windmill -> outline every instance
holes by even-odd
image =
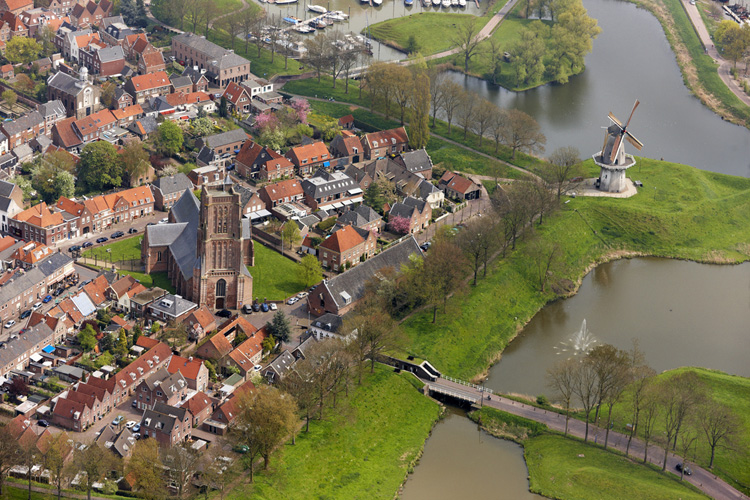
[[[622,192],[626,186],[625,170],[636,164],[634,157],[625,153],[623,138],[640,151],[643,147],[643,143],[630,133],[628,129],[634,113],[640,102],[636,100],[627,122],[623,125],[621,121],[616,118],[613,113],[609,112],[608,117],[612,124],[606,130],[602,150],[593,156],[594,161],[601,169],[600,176],[597,182],[597,187],[601,190],[609,192]]]

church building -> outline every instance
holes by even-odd
[[[203,185],[200,201],[187,189],[170,210],[168,223],[148,226],[142,242],[142,259],[146,273],[166,271],[178,294],[192,301],[213,309],[240,309],[242,305],[252,303],[252,277],[246,266],[253,266],[254,256],[250,220],[242,217],[240,194],[228,177],[224,184]]]

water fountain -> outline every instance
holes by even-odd
[[[566,341],[560,342],[559,346],[554,347],[558,354],[568,353],[569,357],[575,357],[584,356],[593,349],[594,344],[598,341],[588,329],[586,324],[586,320],[584,319],[580,328],[579,331]]]

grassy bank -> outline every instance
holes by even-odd
[[[142,235],[139,234],[132,237],[115,241],[106,245],[101,246],[88,249],[82,252],[82,256],[89,258],[116,262],[123,260],[139,260],[141,257],[141,243]]]
[[[435,12],[420,12],[409,16],[394,18],[371,25],[369,29],[372,38],[386,43],[402,50],[407,47],[410,36],[414,36],[418,47],[416,51],[426,56],[451,49],[453,44],[450,37],[445,35],[471,22],[486,23],[487,19],[481,19],[473,15],[466,14]]]
[[[564,278],[578,282],[592,265],[605,259],[631,253],[689,259],[708,262],[740,262],[750,258],[750,179],[711,173],[685,166],[640,158],[637,173],[648,189],[630,199],[575,198],[537,230],[542,239],[559,244],[562,252],[552,282]],[[556,298],[554,292],[539,293],[534,274],[534,265],[524,251],[525,242],[521,242],[517,251],[507,258],[494,262],[486,278],[473,287],[449,300],[447,313],[440,312],[434,325],[431,311],[416,313],[401,325],[409,338],[408,354],[427,359],[440,370],[450,375],[467,379],[485,371],[527,321],[549,301]]]
[[[554,435],[543,435],[529,439],[524,442],[524,453],[529,470],[531,491],[550,498],[586,500],[618,500],[624,498],[647,498],[651,500],[667,500],[679,498],[683,500],[708,498],[687,483],[680,482],[678,478],[670,474],[663,474],[651,467],[636,463],[620,455],[585,444],[579,441]]]
[[[423,444],[439,414],[439,406],[431,400],[422,396],[407,379],[411,374],[396,374],[387,368],[378,366],[374,375],[367,376],[363,385],[351,391],[349,398],[341,400],[338,409],[328,411],[324,421],[312,421],[309,433],[301,432],[297,437],[296,445],[288,444],[272,458],[270,473],[258,474],[254,486],[242,485],[226,496],[226,500],[238,500],[247,498],[292,500],[297,499],[391,499],[420,454]]]
[[[268,300],[276,301],[282,300],[305,289],[305,284],[300,273],[299,264],[283,256],[279,253],[255,241],[254,249],[255,253],[255,265],[248,268],[253,278],[253,297],[261,301]]]
[[[141,284],[148,288],[153,287],[159,287],[164,289],[171,293],[175,293],[176,289],[172,285],[170,280],[166,272],[156,272],[148,274],[133,271],[121,270],[117,270],[122,274],[132,275],[135,279],[139,280]]]

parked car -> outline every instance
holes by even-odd
[[[260,304],[256,303],[252,305],[252,308],[254,312],[259,312],[260,310]]]
[[[49,426],[49,422],[43,419],[38,421],[38,425],[42,427],[47,427]]]
[[[94,245],[93,244],[93,243],[89,241],[85,242],[80,246],[83,248],[88,248]]]
[[[111,235],[111,238],[114,239],[124,236],[125,233],[121,231],[117,231]]]
[[[16,324],[15,320],[10,320],[4,324],[4,328],[11,328]]]
[[[131,431],[134,433],[138,433],[140,430],[140,424],[136,424],[132,427]]]
[[[117,425],[119,425],[124,419],[125,418],[121,415],[119,415],[113,420],[112,424]]]
[[[133,227],[132,227],[128,229],[128,234],[134,234],[138,232],[138,229]]]
[[[43,298],[42,302],[44,303],[48,303],[54,298],[51,295],[47,295]]]
[[[135,407],[133,408],[137,407],[137,400],[133,400],[132,405],[131,403],[131,407]]]
[[[240,454],[244,454],[248,452],[250,448],[246,445],[236,445],[233,447],[233,451]]]
[[[683,469],[683,463],[677,463],[675,467],[678,472],[682,472],[683,474],[688,476],[692,475],[692,470],[688,467],[690,466],[684,466],[684,472]]]
[[[164,218],[162,219],[157,223],[160,224],[166,224],[168,222],[168,218]]]
[[[149,222],[148,224],[147,222],[147,226],[153,226],[157,224],[153,222]]]
[[[21,318],[19,319],[25,319],[29,317],[33,311],[30,309],[22,312],[19,317]]]
[[[226,309],[223,309],[216,313],[216,315],[220,317],[227,318],[231,317],[232,315],[231,311],[230,311]]]
[[[55,297],[57,297],[64,293],[64,288],[58,288],[51,294]]]
[[[270,303],[269,306],[270,310],[275,311],[278,309],[276,303]]]
[[[82,247],[79,245],[74,245],[70,247],[68,251],[72,253],[73,252],[80,251]]]
[[[306,297],[310,294],[306,291],[303,291],[297,294],[297,298],[301,299]]]
[[[126,423],[126,428],[131,429],[138,423],[136,421],[131,420]]]
[[[253,311],[252,305],[250,304],[244,304],[242,307],[242,312],[245,314],[251,314]]]
[[[108,241],[109,238],[105,237],[101,237],[96,240],[96,243],[103,243],[107,241]]]
[[[288,305],[292,305],[298,301],[299,299],[295,297],[291,297],[287,302]]]
[[[261,304],[261,311],[263,312],[267,312],[269,311],[269,307],[267,303],[265,303],[265,302]]]
[[[37,302],[33,304],[32,309],[32,310],[36,310],[42,307],[42,302]]]

